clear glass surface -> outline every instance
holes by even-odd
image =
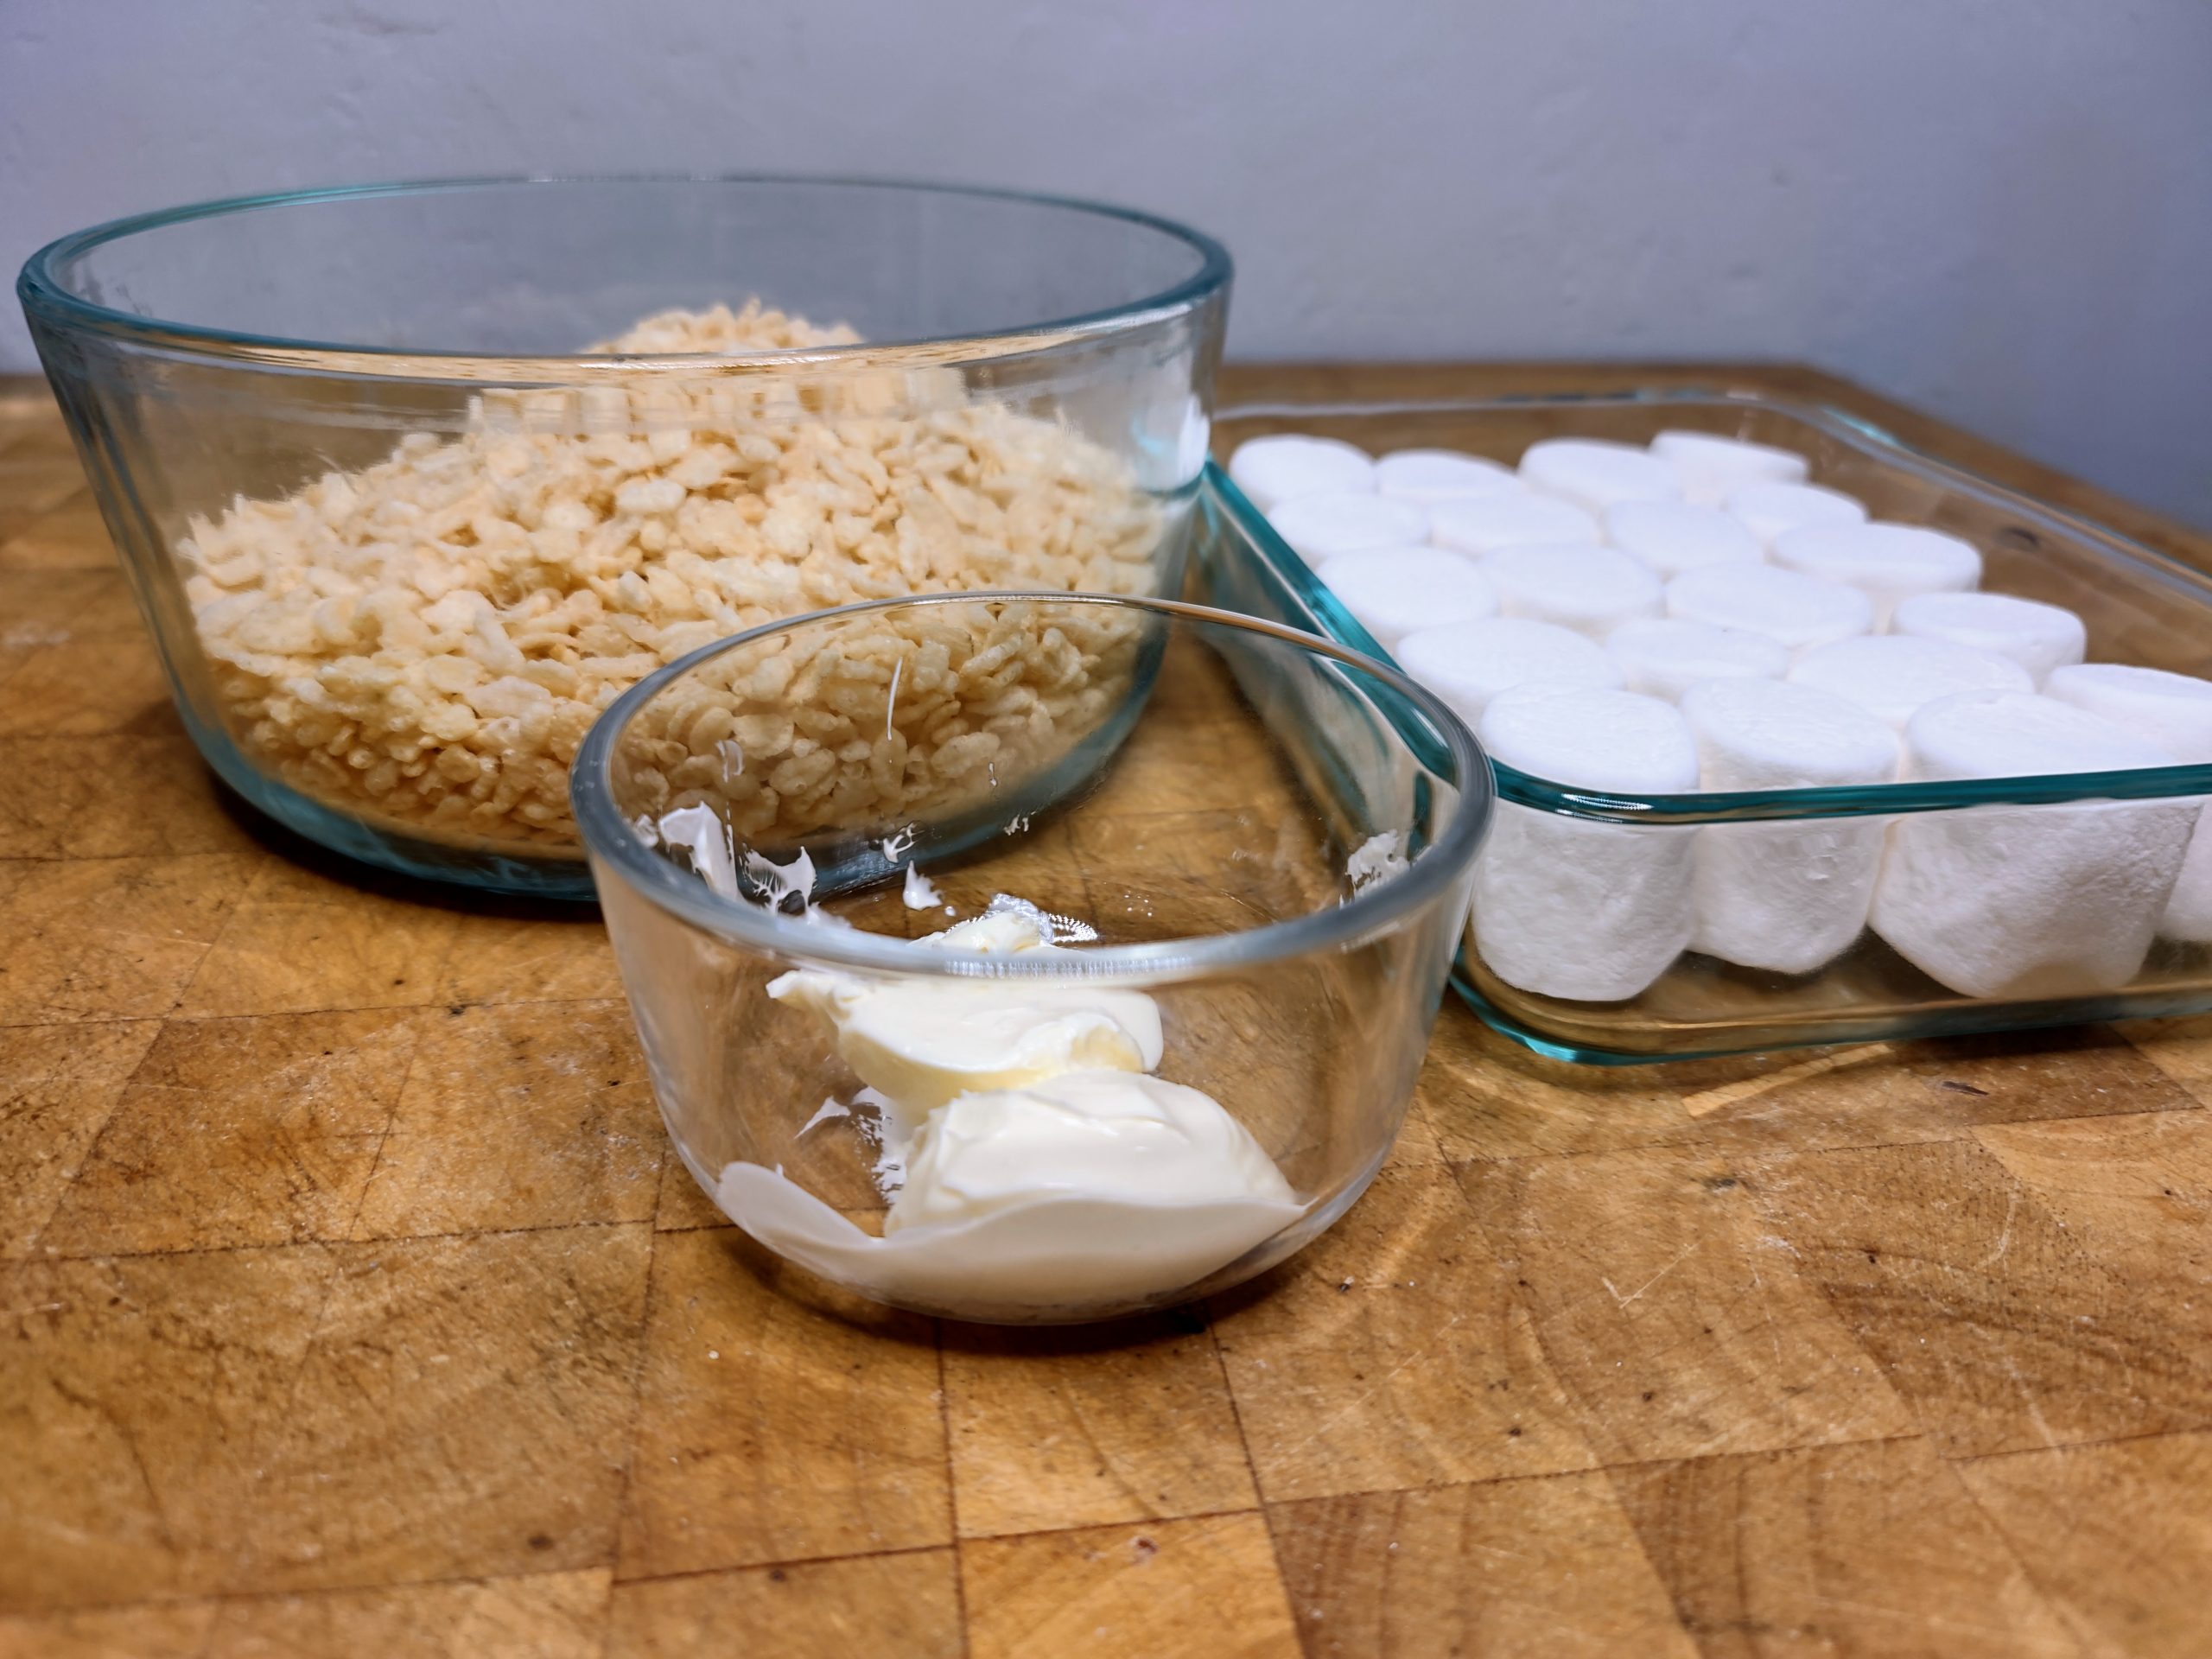
[[[1163,220],[1052,198],[861,181],[637,178],[395,184],[211,203],[97,226],[41,250],[17,283],[32,332],[197,744],[227,783],[273,817],[345,854],[412,873],[514,891],[588,897],[590,882],[567,802],[566,772],[589,721],[639,678],[710,639],[832,604],[910,591],[1021,588],[1154,594],[1179,588],[1226,307],[1230,264],[1217,244]],[[775,315],[715,315],[756,300]]]
[[[2069,607],[2088,624],[2090,658],[2199,674],[2212,659],[2212,579],[2140,543],[1913,450],[1853,416],[1745,393],[1668,392],[1382,405],[1246,406],[1223,411],[1216,426],[1220,454],[1266,432],[1336,436],[1377,454],[1411,447],[1459,449],[1511,465],[1531,442],[1565,435],[1643,443],[1668,428],[1706,430],[1798,450],[1810,459],[1815,480],[1859,496],[1875,518],[1928,524],[1971,541],[1984,554],[1986,588]],[[1747,967],[1687,946],[1637,995],[1611,1000],[1549,995],[1507,981],[1477,947],[1481,905],[1452,980],[1464,999],[1492,1027],[1548,1055],[1588,1063],[1618,1064],[1846,1041],[1890,1039],[2212,1010],[2212,945],[2161,935],[2152,901],[2139,893],[2124,901],[2139,911],[2090,969],[2036,975],[2024,957],[2015,982],[1970,995],[1934,978],[1870,926],[1812,967]],[[1694,881],[1698,860],[1802,872],[1839,868],[1866,882],[1907,819],[1967,826],[1934,833],[2062,846],[2107,802],[2141,823],[2212,792],[2212,766],[1821,789],[1605,796],[1494,764],[1501,817],[1489,858],[1510,863],[1522,846],[1532,868],[1578,843],[1670,891]],[[1227,478],[1214,468],[1192,593],[1207,602],[1288,622],[1390,659]],[[1955,918],[1955,930],[1982,931],[1996,953],[2033,946],[2032,931],[2003,912],[2018,893],[1993,883]],[[2139,931],[2148,944],[2129,972],[2113,971]],[[1567,828],[1525,834],[1543,819]],[[2079,880],[2101,868],[2084,855]]]
[[[1345,649],[1268,624],[1172,602],[1007,595],[887,602],[827,613],[705,649],[626,694],[588,739],[573,779],[577,813],[665,1122],[691,1173],[740,1227],[799,1263],[875,1299],[953,1317],[1014,1323],[1096,1319],[1210,1294],[1264,1270],[1328,1226],[1372,1179],[1402,1122],[1454,949],[1491,802],[1487,769],[1464,724],[1403,677]],[[867,1063],[788,993],[794,973],[872,995],[924,985],[1040,996],[1138,993],[1156,1007],[1162,1034],[1154,1076],[1211,1096],[1275,1166],[1295,1202],[1154,1266],[1143,1251],[1195,1223],[1173,1205],[1063,1225],[1061,1211],[1029,1206],[1014,1236],[987,1236],[983,1265],[929,1254],[960,1244],[919,1224],[893,1229],[876,1163],[912,1133],[866,1107]],[[916,942],[984,912],[1001,894],[1040,907],[1082,943],[993,956]],[[779,774],[792,732],[814,734],[820,766]]]

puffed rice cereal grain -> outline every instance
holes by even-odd
[[[1077,746],[1133,706],[1135,679],[1165,640],[1161,625],[1123,610],[1038,599],[894,607],[810,626],[798,637],[775,632],[724,653],[671,684],[638,714],[614,753],[614,792],[626,815],[653,820],[675,809],[706,804],[731,828],[741,849],[778,848],[826,830],[849,836],[924,826],[938,830],[979,810],[1012,815],[1036,804],[1039,788]]]
[[[461,436],[410,434],[387,460],[354,473],[330,473],[283,500],[237,499],[219,518],[194,518],[181,544],[189,600],[231,732],[246,753],[296,790],[357,816],[434,839],[563,854],[577,842],[566,792],[569,765],[595,716],[641,677],[697,646],[780,618],[873,597],[993,588],[1133,594],[1157,591],[1163,518],[1120,458],[1061,425],[966,397],[956,372],[875,371],[798,390],[744,375],[668,385],[653,377],[581,391],[485,392]],[[887,815],[969,773],[990,732],[1053,719],[1060,646],[1032,634],[1010,646],[1021,665],[943,664],[957,684],[989,690],[976,709],[950,690],[931,724],[894,729],[900,753],[865,768]],[[632,353],[757,352],[857,343],[857,338],[753,302],[740,309],[663,313],[594,350]],[[849,770],[806,733],[779,748],[761,732],[747,747],[762,766],[741,805],[750,835],[798,834],[826,821],[823,803]]]

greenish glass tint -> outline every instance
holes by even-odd
[[[1987,588],[2063,606],[2082,614],[2090,631],[2090,659],[2128,662],[2202,676],[2212,668],[2212,578],[2137,542],[1910,448],[1878,428],[1838,410],[1740,392],[1671,390],[1630,394],[1382,404],[1246,405],[1223,411],[1215,425],[1217,454],[1262,434],[1296,431],[1342,439],[1376,454],[1414,447],[1457,449],[1511,464],[1531,442],[1563,435],[1642,443],[1670,427],[1701,429],[1799,450],[1811,459],[1815,480],[1860,497],[1877,518],[1929,524],[1974,542],[1985,553]],[[1687,952],[1646,992],[1621,1002],[1587,1002],[1539,995],[1508,986],[1465,949],[1452,982],[1492,1027],[1543,1054],[1586,1064],[1621,1065],[1845,1042],[1895,1039],[2212,1011],[2212,948],[2159,938],[2132,982],[2102,995],[2024,998],[1964,997],[1919,972],[1869,931],[1826,968],[1808,975],[1764,974]],[[1581,791],[1492,761],[1499,803],[1588,823],[1673,833],[1740,823],[1792,824],[2017,806],[2028,809],[2212,797],[2212,766],[1860,787],[1659,794],[1631,798]],[[1205,526],[1197,554],[1197,598],[1281,620],[1392,660],[1217,466],[1207,474]]]

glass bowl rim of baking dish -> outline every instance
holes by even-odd
[[[1918,780],[1867,785],[1655,793],[1630,797],[1580,789],[1519,770],[1491,759],[1498,801],[1603,823],[1667,825],[1891,816],[1982,806],[2112,802],[2212,794],[2212,764],[1942,781]],[[1917,450],[1873,423],[1834,407],[1751,392],[1687,387],[1612,392],[1329,403],[1249,402],[1217,410],[1216,430],[1241,420],[1505,413],[1599,408],[1759,410],[1800,421],[1851,447],[2077,539],[2212,606],[2212,577],[2133,539]],[[1319,631],[1386,664],[1396,661],[1350,613],[1215,461],[1209,460],[1205,481],[1240,531],[1262,553],[1296,603],[1321,624]]]
[[[1442,702],[1392,665],[1337,641],[1267,620],[1179,601],[1027,591],[982,591],[870,600],[780,620],[701,647],[645,677],[612,703],[589,728],[571,769],[570,798],[584,849],[661,909],[717,936],[784,957],[912,976],[1048,980],[1071,978],[1149,983],[1353,947],[1390,932],[1443,899],[1478,853],[1490,827],[1496,799],[1488,759],[1466,724]],[[1275,640],[1360,671],[1387,695],[1377,711],[1431,771],[1440,760],[1471,783],[1460,788],[1458,808],[1442,836],[1418,849],[1405,870],[1370,885],[1330,908],[1238,931],[1131,944],[1096,944],[1062,955],[916,950],[906,939],[808,924],[800,915],[720,894],[650,847],[615,803],[610,775],[615,745],[632,718],[664,688],[719,655],[794,629],[893,607],[1007,603],[1101,606],[1223,627]]]
[[[20,303],[62,326],[129,341],[140,349],[185,357],[223,359],[270,368],[365,378],[528,384],[555,371],[563,385],[597,377],[627,382],[661,375],[687,379],[801,369],[816,373],[950,366],[1011,359],[1143,330],[1187,315],[1223,295],[1234,276],[1231,256],[1217,239],[1171,219],[1109,203],[1052,194],[870,175],[642,173],[467,175],[318,187],[211,199],[110,219],[56,238],[29,255],[16,279]],[[197,220],[330,203],[485,190],[547,191],[625,185],[722,187],[896,192],[1034,207],[1121,222],[1182,244],[1198,257],[1198,269],[1161,289],[1113,306],[972,332],[736,353],[484,353],[267,335],[150,316],[105,304],[77,293],[63,273],[77,260],[105,244]]]

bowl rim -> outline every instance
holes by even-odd
[[[112,219],[54,238],[29,256],[17,277],[16,292],[26,314],[60,327],[130,341],[144,348],[302,371],[410,379],[524,381],[639,376],[922,366],[1001,359],[1145,328],[1186,314],[1226,290],[1234,275],[1232,257],[1215,238],[1163,216],[1084,198],[999,188],[855,175],[639,172],[467,175],[315,187],[211,199]],[[143,315],[85,299],[60,279],[60,264],[104,244],[193,220],[319,203],[482,190],[546,189],[623,184],[790,187],[899,191],[1020,203],[1119,220],[1178,240],[1200,256],[1197,271],[1155,293],[1116,306],[973,334],[737,353],[525,353],[429,350],[257,334]]]
[[[1490,764],[1473,731],[1444,702],[1395,668],[1321,636],[1252,616],[1174,600],[1030,590],[989,590],[880,598],[786,618],[700,647],[640,680],[608,707],[588,730],[571,767],[570,803],[596,881],[603,866],[647,901],[696,927],[785,958],[933,977],[1147,980],[1260,965],[1316,952],[1346,949],[1394,929],[1423,908],[1447,900],[1454,883],[1468,878],[1493,817],[1496,798]],[[651,849],[615,804],[610,775],[615,741],[633,716],[663,689],[713,658],[767,636],[890,608],[1016,601],[1098,606],[1227,627],[1273,639],[1357,669],[1414,706],[1437,733],[1460,773],[1459,804],[1444,833],[1407,868],[1326,909],[1236,932],[1052,953],[989,954],[950,949],[921,950],[909,940],[809,923],[799,917],[720,894]]]

